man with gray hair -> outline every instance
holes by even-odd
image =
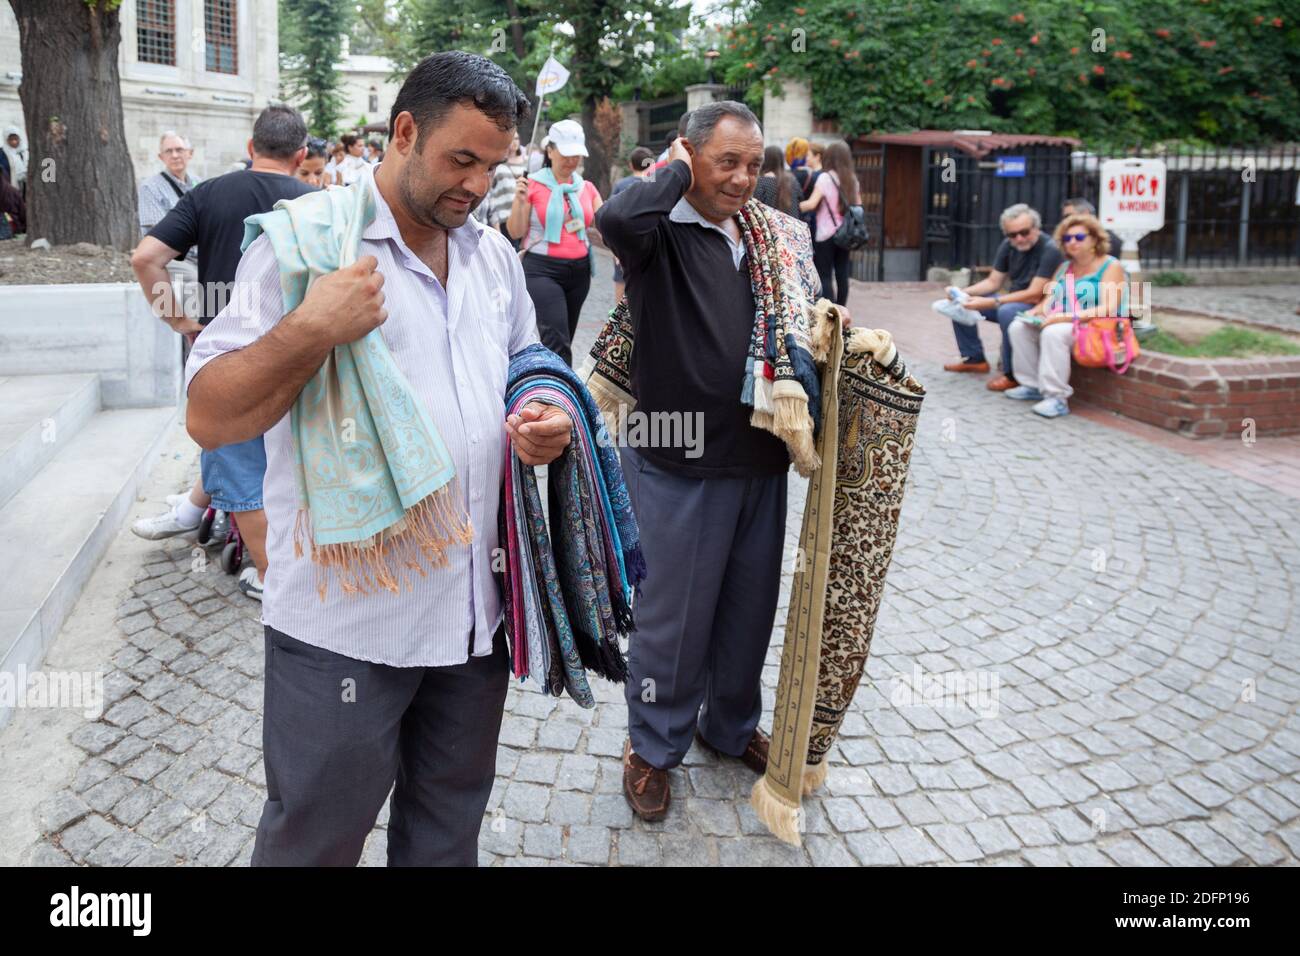
[[[769,739],[758,727],[762,704],[759,683],[776,613],[784,540],[789,455],[782,441],[752,424],[741,390],[757,313],[739,212],[755,193],[765,145],[758,119],[742,103],[721,100],[691,112],[685,134],[672,142],[667,164],[643,184],[611,197],[595,215],[600,234],[623,265],[634,341],[629,368],[639,415],[699,416],[704,436],[698,447],[625,447],[622,459],[649,573],[636,605],[637,629],[630,642],[626,691],[629,737],[624,750],[623,791],[635,814],[648,821],[663,819],[670,803],[669,770],[680,765],[695,738],[707,749],[741,760],[758,774],[766,767]]]
[[[165,217],[185,193],[198,184],[199,180],[188,173],[187,167],[193,155],[193,150],[188,140],[174,131],[166,131],[160,138],[158,158],[164,168],[157,173],[143,180],[138,187],[138,216],[142,237]],[[197,251],[192,249],[186,258],[192,262],[197,263]]]
[[[949,287],[948,297],[961,305],[969,319],[951,318],[961,360],[943,366],[947,372],[987,373],[990,369],[979,334],[977,313],[986,320],[995,322],[1001,327],[1001,374],[986,384],[991,391],[1004,391],[1017,385],[1012,375],[1012,347],[1008,329],[1019,314],[1040,302],[1046,284],[1062,261],[1060,252],[1050,237],[1041,230],[1041,216],[1027,204],[1017,203],[1004,210],[999,219],[1004,238],[995,254],[992,269],[986,278],[962,289]],[[1009,291],[1001,291],[1009,278]],[[949,316],[964,314],[954,309]]]
[[[161,221],[190,189],[197,185],[199,180],[188,173],[187,167],[194,153],[190,142],[175,131],[166,131],[160,138],[158,158],[164,169],[140,182],[138,189],[138,218],[142,237]],[[181,301],[191,301],[198,279],[197,263],[198,259],[197,248],[191,248],[184,257],[172,260],[166,267]]]

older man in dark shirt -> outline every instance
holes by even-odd
[[[750,424],[750,411],[739,395],[755,320],[755,304],[737,212],[753,195],[763,157],[763,136],[755,115],[740,103],[725,101],[698,108],[654,180],[614,196],[596,214],[599,232],[623,264],[635,342],[630,369],[639,415],[688,418],[703,425],[696,440],[673,447],[623,448],[623,461],[650,572],[637,605],[637,630],[631,641],[627,690],[629,738],[624,755],[624,791],[636,814],[649,821],[664,817],[670,801],[668,770],[679,765],[696,735],[707,748],[740,758],[757,773],[765,769],[769,739],[758,727],[761,710],[760,678],[776,612],[783,549],[789,457],[783,442]]]

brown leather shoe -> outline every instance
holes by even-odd
[[[762,775],[765,771],[767,766],[770,743],[769,737],[760,728],[756,728],[745,750],[738,758],[748,767],[756,773]],[[697,729],[696,738],[702,747],[720,756],[732,756],[723,753],[715,748],[705,740]]]
[[[1000,392],[1016,387],[1018,383],[1007,375],[1003,374],[991,380],[987,383],[986,388],[991,391]]]
[[[648,822],[662,820],[667,814],[671,797],[668,771],[655,768],[635,753],[629,738],[625,743],[623,759],[623,787],[625,796],[636,815]]]
[[[990,371],[990,367],[987,361],[979,362],[968,362],[963,359],[961,362],[946,364],[943,367],[945,371],[956,372],[986,373]]]

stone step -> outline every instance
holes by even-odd
[[[47,464],[78,432],[101,407],[98,375],[91,373],[49,375],[13,375],[0,377],[0,509]]]
[[[176,421],[177,409],[163,408],[98,411],[71,439],[57,441],[58,451],[0,510],[0,678],[38,668],[46,652],[132,506],[140,483],[152,467],[169,427]],[[12,707],[0,700],[0,727],[11,717]]]

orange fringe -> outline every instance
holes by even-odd
[[[460,491],[458,482],[454,480],[409,508],[396,524],[363,541],[318,546],[312,537],[310,518],[306,509],[299,509],[295,520],[294,535],[294,555],[300,558],[306,550],[316,566],[316,589],[320,599],[324,600],[332,571],[345,596],[376,593],[381,590],[399,594],[403,583],[411,590],[410,579],[400,569],[405,568],[425,576],[424,562],[436,569],[450,565],[448,550],[454,545],[471,543],[474,530],[469,518],[459,507]]]

